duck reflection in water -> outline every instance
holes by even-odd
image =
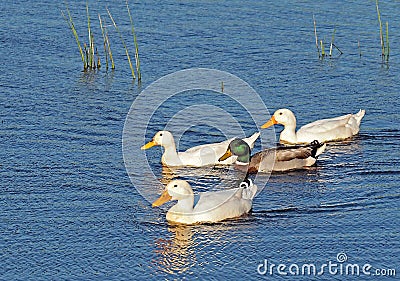
[[[193,267],[197,263],[193,237],[194,232],[193,231],[192,226],[177,224],[168,226],[168,230],[172,235],[172,239],[159,238],[155,241],[157,260],[155,261],[157,268],[169,274],[182,273]]]

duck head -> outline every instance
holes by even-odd
[[[233,155],[237,156],[237,162],[242,162],[240,163],[248,164],[250,161],[250,148],[248,144],[244,141],[241,139],[236,139],[232,140],[225,154],[218,159],[219,161],[223,161],[232,156]]]
[[[159,145],[165,147],[169,146],[175,143],[172,135],[169,131],[160,131],[156,133],[151,141],[141,147],[142,150],[145,150],[157,145]]]
[[[155,201],[152,204],[153,207],[157,207],[169,201],[176,200],[182,200],[191,197],[193,197],[193,191],[190,185],[187,181],[181,180],[172,180],[166,187],[166,188],[160,197]]]
[[[296,126],[296,119],[294,114],[291,110],[287,109],[278,109],[273,115],[265,124],[260,127],[264,129],[276,124],[280,124],[284,126]]]

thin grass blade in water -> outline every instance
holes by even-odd
[[[61,12],[68,25],[72,31],[78,47],[81,57],[81,58],[84,68],[85,71],[87,67],[87,61],[86,63],[84,52],[83,52],[79,38],[79,37],[75,28],[71,14],[69,10],[67,2],[65,1],[66,8],[69,19],[67,19],[67,18],[63,12]]]
[[[91,32],[90,19],[88,3],[88,1],[86,1],[86,8],[88,25],[88,29],[89,45],[88,49],[89,57],[89,67],[91,68],[95,68],[94,59],[94,47],[93,36]]]
[[[112,16],[108,8],[106,8],[107,11],[111,20],[112,21],[115,28],[120,37],[121,40],[124,46],[127,58],[128,58],[129,65],[131,70],[132,76],[135,80],[136,77],[134,71],[134,70],[129,54],[128,49],[123,38],[121,33]]]
[[[102,33],[103,40],[103,44],[105,55],[106,65],[106,69],[108,69],[108,57],[107,46],[105,34],[103,26],[102,21],[100,14],[98,14],[98,15],[100,26]]]
[[[389,29],[388,22],[386,22],[386,55],[385,53],[386,57],[386,60],[388,63],[390,50],[389,43]]]
[[[319,58],[321,56],[320,53],[318,41],[317,32],[316,25],[316,21],[314,16],[313,14],[314,29],[315,38],[316,42],[316,46],[318,53]]]
[[[379,8],[378,4],[378,0],[376,0],[376,7],[378,16],[378,20],[380,29],[380,37],[382,53],[382,59],[384,59],[385,53],[385,48],[384,41],[383,37],[382,24]]]
[[[137,40],[136,33],[135,33],[133,21],[129,7],[128,0],[126,0],[126,4],[128,13],[129,15],[131,26],[131,31],[133,36],[135,48],[135,56],[136,68],[138,79],[138,81],[141,81],[141,75],[140,66],[139,53]]]
[[[335,33],[336,31],[336,27],[335,27],[333,32],[330,46],[330,50],[329,54],[330,58],[332,56],[332,52],[334,44]]]

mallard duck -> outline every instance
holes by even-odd
[[[199,194],[197,203],[195,203],[195,197],[192,189],[189,183],[183,180],[173,180],[167,185],[165,190],[159,198],[153,202],[152,206],[157,207],[171,200],[179,201],[167,211],[166,219],[171,222],[186,224],[205,223],[212,223],[221,221],[226,219],[239,217],[250,212],[252,205],[252,200],[256,194],[257,188],[250,179],[245,179],[237,188],[211,192],[203,192]]]
[[[219,160],[223,161],[233,155],[237,156],[236,165],[238,169],[252,173],[262,172],[281,171],[279,172],[297,169],[302,169],[314,165],[318,156],[325,150],[326,144],[315,141],[307,145],[299,146],[285,146],[274,148],[266,149],[257,153],[250,157],[250,147],[243,141],[239,139],[235,139],[230,144],[226,152]]]
[[[276,124],[280,124],[284,126],[284,130],[280,134],[280,142],[285,143],[294,144],[309,143],[315,140],[323,142],[343,140],[358,134],[361,121],[365,114],[365,110],[361,110],[356,114],[349,114],[329,119],[324,119],[313,122],[303,126],[296,132],[296,118],[292,111],[288,109],[278,109],[273,115],[270,120],[260,127],[264,129]]]
[[[225,152],[233,138],[219,143],[206,144],[193,147],[183,152],[177,152],[173,136],[170,131],[158,131],[151,141],[141,147],[142,150],[150,148],[156,145],[160,145],[165,149],[161,159],[162,164],[168,166],[193,166],[197,167],[209,165],[222,164],[233,164],[236,159],[229,159],[220,163],[218,160]],[[253,147],[256,140],[260,134],[258,131],[248,138],[242,139],[251,147]]]

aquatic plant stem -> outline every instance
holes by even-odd
[[[335,33],[336,31],[336,27],[335,27],[333,32],[330,46],[330,50],[329,54],[330,58],[332,56],[332,52],[334,44]]]
[[[93,47],[92,41],[93,39],[91,32],[90,21],[89,9],[88,5],[88,1],[86,1],[86,10],[87,14],[88,28],[89,46],[88,45],[89,59],[89,63],[88,63],[90,68],[93,68],[93,59],[94,55],[92,51]]]
[[[108,8],[106,8],[106,9],[111,20],[112,21],[115,28],[120,37],[120,38],[125,49],[126,57],[127,55],[128,60],[132,75],[133,79],[137,78],[136,77],[134,71],[134,70],[129,54],[128,49],[123,38],[121,33],[112,16]]]
[[[389,43],[389,29],[388,22],[386,22],[386,55],[385,53],[386,57],[386,60],[388,63],[390,50]]]
[[[383,37],[382,24],[379,8],[378,4],[378,0],[376,0],[376,6],[378,17],[379,26],[380,30],[380,37],[382,53],[382,59],[384,59],[385,53],[385,48],[384,41]]]
[[[97,60],[97,68],[100,68],[101,66],[101,62],[99,54],[97,48],[95,49]]]
[[[316,45],[317,50],[318,54],[318,57],[321,57],[319,47],[317,33],[316,25],[316,21],[314,15],[313,16],[314,30]]]
[[[96,55],[96,50],[97,48],[95,46],[94,34],[91,29],[90,24],[90,17],[88,5],[87,3],[87,10],[88,24],[88,28],[90,28],[90,55],[92,63],[91,67],[94,69],[96,69],[97,65],[96,62],[95,53]],[[88,4],[88,1],[87,2]]]
[[[105,32],[107,47],[109,53],[109,57],[111,62],[111,69],[115,69],[115,66],[113,57],[111,49],[110,40],[109,42],[108,32],[106,28],[107,27],[103,27],[105,28]]]
[[[138,81],[141,81],[141,77],[140,64],[138,46],[136,34],[134,28],[133,20],[131,14],[128,2],[128,0],[126,0],[126,4],[128,13],[129,15],[131,26],[131,31],[133,36],[135,48],[135,58],[136,68],[138,79]]]
[[[69,10],[67,2],[65,1],[66,8],[68,15],[69,19],[68,20],[62,11],[61,12],[62,14],[67,23],[72,31],[78,47],[81,57],[82,62],[84,67],[84,70],[86,70],[86,62],[84,53],[82,49],[78,34],[74,26],[73,20]]]
[[[325,50],[324,45],[322,40],[320,40],[321,50],[321,57],[324,57],[325,55]]]
[[[105,37],[107,48],[108,53],[111,64],[111,69],[115,69],[115,66],[113,57],[112,53],[111,46],[108,35],[108,31],[105,24],[105,19],[103,20],[104,22],[104,31]]]
[[[101,30],[102,31],[103,43],[104,50],[105,54],[106,68],[107,70],[108,68],[108,55],[106,39],[104,30],[101,17],[99,13],[98,16]]]

